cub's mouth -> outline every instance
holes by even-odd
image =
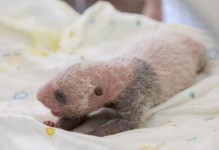
[[[61,117],[63,116],[63,113],[61,111],[51,110],[51,112],[54,116]]]

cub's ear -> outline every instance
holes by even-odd
[[[101,87],[97,86],[94,90],[95,95],[100,96],[104,95],[103,94],[103,91]]]
[[[85,69],[89,67],[90,67],[91,63],[88,59],[86,59],[84,55],[81,55],[80,57],[81,69]]]

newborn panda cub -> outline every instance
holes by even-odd
[[[154,35],[148,36],[135,42],[130,48],[125,55],[104,61],[74,64],[67,68],[64,72],[60,73],[50,81],[39,89],[37,96],[38,100],[51,110],[52,114],[59,117],[59,120],[55,123],[48,121],[43,122],[47,125],[53,126],[67,130],[71,130],[79,125],[86,120],[88,115],[92,112],[104,107],[109,107],[115,110],[116,114],[115,118],[96,129],[88,133],[89,135],[102,136],[110,135],[125,131],[142,127],[148,110],[156,105],[166,101],[178,92],[190,86],[195,82],[196,74],[202,70],[206,61],[206,57],[205,48],[199,43],[190,37],[177,32],[161,32]]]

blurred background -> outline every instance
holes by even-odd
[[[114,5],[114,7],[120,11],[125,12],[142,14],[158,21],[170,22],[175,23],[183,24],[200,28],[205,29],[205,27],[201,21],[200,21],[199,17],[194,15],[194,12],[187,7],[183,2],[184,1],[176,0],[104,0],[102,1],[107,1]],[[100,0],[64,0],[76,10],[80,13],[83,13],[86,9]]]
[[[125,12],[136,13],[145,15],[158,21],[162,21],[164,22],[182,24],[198,28],[204,30],[210,31],[215,37],[219,43],[219,17],[218,13],[219,4],[219,0],[202,1],[198,0],[101,0],[103,1],[108,1],[115,6],[114,7],[120,11]],[[73,7],[80,13],[82,13],[89,7],[95,3],[100,0],[64,0]]]

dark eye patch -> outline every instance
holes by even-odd
[[[55,97],[56,101],[62,104],[65,104],[66,102],[66,97],[64,93],[59,91],[55,91]]]
[[[103,95],[103,91],[101,87],[97,87],[94,89],[94,93],[98,96],[99,96]]]

